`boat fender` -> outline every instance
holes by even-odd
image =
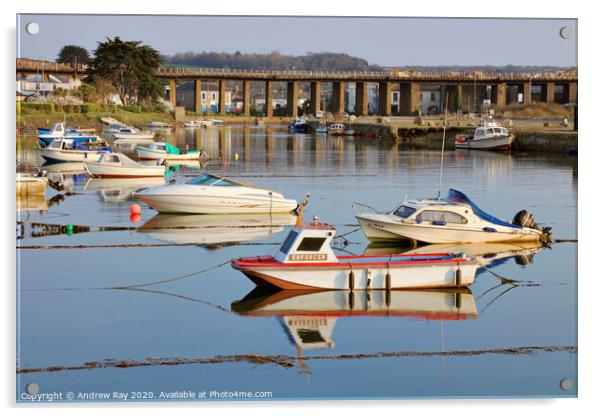
[[[349,306],[350,310],[353,310],[354,308],[354,304],[355,302],[354,297],[354,293],[352,290],[349,294]]]
[[[387,272],[387,274],[385,276],[385,289],[388,291],[392,290],[391,289],[391,276],[389,272]]]
[[[458,267],[455,272],[455,282],[456,286],[461,286],[462,272],[460,268]]]
[[[371,290],[371,286],[370,288],[371,283],[371,279],[369,278],[367,278],[366,286],[366,290],[368,291]]]
[[[491,227],[485,227],[484,226],[483,231],[488,232],[497,232],[497,230],[495,228]]]
[[[354,289],[355,279],[353,271],[350,271],[349,274],[349,282],[348,280],[349,289],[352,290]]]
[[[436,221],[432,221],[432,223],[433,225],[442,226],[446,225],[446,222],[441,220],[434,220]]]

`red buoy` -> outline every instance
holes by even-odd
[[[140,215],[141,211],[141,209],[140,205],[136,204],[132,204],[130,207],[130,214],[135,215]]]

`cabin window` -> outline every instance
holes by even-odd
[[[298,235],[299,234],[295,231],[291,230],[288,236],[282,245],[280,249],[281,253],[287,253],[296,239]]]
[[[453,212],[447,211],[430,210],[426,210],[419,213],[416,218],[421,221],[443,221],[447,223],[454,223],[465,224],[467,223],[467,219],[460,215]]]
[[[488,128],[487,131],[488,134],[493,134],[493,129],[492,128]]]
[[[321,248],[323,244],[326,239],[324,238],[311,237],[307,237],[302,240],[297,249],[299,251],[319,251]]]
[[[399,207],[393,212],[393,215],[403,218],[407,218],[417,211],[415,210],[417,209],[406,206],[403,205]]]
[[[297,329],[297,333],[303,344],[308,344],[321,343],[326,342],[318,330],[306,329]]]
[[[157,150],[162,151],[166,151],[166,146],[160,145],[161,146],[157,146]]]
[[[502,132],[500,128],[494,128],[494,132],[496,133],[500,133]]]
[[[116,155],[105,155],[104,160],[104,161],[112,163],[119,163],[119,157]]]

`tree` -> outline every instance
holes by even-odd
[[[90,61],[90,56],[88,52],[85,48],[79,46],[73,45],[65,45],[60,51],[56,60],[56,62],[60,63],[71,64],[86,64]]]
[[[159,84],[154,75],[162,62],[159,52],[150,46],[144,45],[139,41],[122,41],[118,36],[113,39],[107,38],[106,42],[99,42],[94,54],[89,71],[89,81],[93,82],[97,78],[102,78],[108,80],[114,85],[121,100],[124,105],[138,103],[147,100],[155,100],[160,93]]]
[[[83,84],[75,91],[74,95],[80,98],[85,102],[87,103],[96,101],[97,98],[96,89],[93,85],[87,84]]]

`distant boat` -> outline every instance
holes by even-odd
[[[82,162],[85,160],[91,160],[96,161],[103,153],[111,152],[111,148],[101,141],[89,143],[90,142],[81,143],[74,139],[68,138],[64,138],[62,139],[55,139],[48,146],[44,147],[39,150],[41,156],[46,160],[50,162]]]
[[[176,184],[153,188],[137,193],[136,196],[151,207],[160,212],[173,213],[212,214],[266,213],[289,212],[297,209],[297,201],[290,199],[286,199],[281,193],[231,179],[209,174],[203,174],[183,184]]]
[[[112,134],[115,139],[126,140],[132,141],[133,140],[152,140],[155,134],[149,131],[143,132],[138,129],[134,127],[124,127],[113,133]]]
[[[40,147],[45,147],[51,143],[55,138],[70,138],[77,142],[81,143],[96,142],[101,140],[98,136],[90,134],[90,133],[94,132],[94,129],[66,129],[64,123],[55,123],[51,129],[37,128],[38,136],[38,142]]]
[[[389,212],[381,212],[366,205],[355,203],[356,217],[366,237],[372,241],[392,241],[407,240],[431,244],[446,243],[478,243],[524,241],[541,241],[549,232],[549,228],[540,229],[530,214],[525,211],[519,211],[511,223],[504,221],[484,212],[462,192],[450,188],[448,197],[405,201]]]
[[[347,128],[346,130],[345,128],[344,135],[347,136],[353,136],[357,133],[356,132],[355,130],[351,128]]]
[[[173,128],[173,125],[168,123],[157,121],[150,121],[147,125],[148,128],[151,129],[159,129],[157,130],[169,129]]]
[[[219,124],[223,124],[224,123],[219,120],[213,120],[198,119],[194,120],[189,120],[185,121],[182,123],[184,127],[195,128],[202,128],[215,126]]]
[[[473,135],[457,135],[455,141],[455,148],[460,149],[491,150],[510,150],[515,137],[509,132],[507,128],[499,126],[492,117],[492,113],[488,111],[489,105],[486,99],[484,103],[485,112],[482,114],[480,126],[476,128]]]
[[[324,134],[328,133],[328,127],[326,123],[322,122],[316,127],[315,132],[317,133]]]
[[[334,123],[328,126],[328,134],[338,136],[344,135],[345,129],[345,125],[341,123]]]
[[[198,160],[202,152],[200,150],[184,152],[180,151],[179,149],[168,143],[162,142],[153,142],[146,146],[137,146],[136,150],[139,160],[156,160],[163,159],[172,161],[177,160]]]
[[[292,132],[304,133],[308,133],[310,131],[310,127],[306,119],[302,118],[295,118],[294,120],[290,122],[288,126],[288,130]]]
[[[104,153],[96,162],[84,160],[84,165],[88,173],[93,177],[110,177],[117,178],[140,177],[160,177],[164,176],[166,167],[163,165],[143,165],[129,158],[122,153]]]

